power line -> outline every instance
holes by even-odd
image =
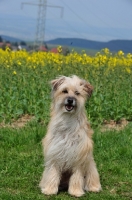
[[[61,1],[72,13],[86,25],[92,30],[93,30],[100,35],[103,35],[98,31],[96,30],[85,20],[73,10],[70,8],[72,7],[70,7],[62,0]]]
[[[73,27],[70,23],[65,20],[63,19],[65,18],[61,18],[61,20],[63,20],[66,25],[75,33],[77,33],[79,37],[81,36],[84,40],[85,38],[83,34],[78,32],[77,29],[73,28]],[[50,11],[52,14],[53,15],[56,17],[57,15]],[[47,28],[46,27],[46,29],[47,29]]]
[[[91,10],[89,8],[86,4],[85,5],[83,1],[80,2],[79,0],[80,4],[83,5],[84,8],[90,12],[91,12],[92,16],[93,15],[104,24],[108,26],[110,28],[111,28],[110,25],[103,20],[102,19],[101,17],[100,17]],[[114,30],[117,35],[117,37],[121,37],[120,31],[119,33],[118,31],[114,29]],[[109,16],[107,12],[107,14],[103,11],[105,10],[101,11],[108,17],[108,15],[110,19],[112,17],[110,16]],[[95,8],[95,3],[94,5],[92,1],[92,3]]]

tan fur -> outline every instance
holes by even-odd
[[[87,82],[74,75],[71,77],[67,77],[63,76],[56,79],[51,82],[52,86],[52,96],[51,115],[51,119],[49,124],[47,133],[45,137],[42,142],[44,151],[45,167],[40,185],[41,190],[44,194],[48,195],[57,194],[58,192],[59,186],[65,187],[68,186],[68,192],[73,196],[79,197],[83,195],[85,190],[90,191],[97,192],[101,190],[101,187],[98,173],[95,162],[93,156],[93,147],[92,136],[93,132],[87,119],[85,109],[85,103],[87,99],[92,95],[93,87]]]

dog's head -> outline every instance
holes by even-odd
[[[60,112],[60,109],[62,112],[66,112],[73,113],[80,109],[84,108],[85,103],[86,99],[90,97],[92,93],[93,89],[93,86],[89,83],[85,81],[74,75],[70,77],[63,76],[51,81],[52,88],[53,106],[56,109]]]

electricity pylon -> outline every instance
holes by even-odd
[[[38,12],[37,23],[36,31],[35,44],[36,42],[35,46],[36,45],[40,43],[42,46],[43,41],[44,43],[45,37],[45,32],[46,16],[47,0],[39,0],[38,8]]]
[[[45,31],[46,17],[46,13],[47,7],[50,7],[57,8],[61,9],[61,16],[60,16],[62,19],[63,15],[63,7],[59,6],[57,6],[47,5],[47,0],[37,0],[40,2],[36,3],[33,3],[23,2],[21,5],[22,8],[24,4],[32,5],[37,6],[38,6],[38,14],[37,19],[36,32],[34,46],[38,46],[43,44],[45,40]]]

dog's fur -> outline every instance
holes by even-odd
[[[51,82],[52,88],[52,96],[51,115],[51,119],[48,127],[48,131],[43,141],[44,155],[45,163],[45,167],[40,185],[41,190],[44,194],[48,195],[57,194],[60,185],[62,189],[68,185],[68,192],[72,195],[78,197],[82,196],[84,194],[84,190],[88,191],[97,192],[101,190],[101,186],[98,173],[95,162],[93,156],[93,144],[91,136],[93,132],[87,120],[85,109],[85,103],[87,99],[92,95],[93,87],[87,82],[74,75],[70,77],[63,76],[56,79]]]

